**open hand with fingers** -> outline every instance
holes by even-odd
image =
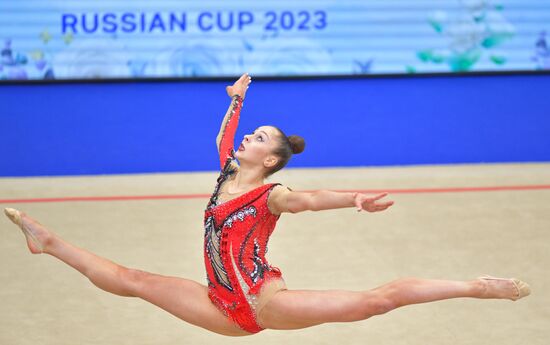
[[[364,194],[360,193],[356,193],[355,198],[355,204],[358,212],[365,210],[369,212],[377,212],[385,210],[395,203],[392,201],[379,201],[383,198],[389,194],[387,193],[383,193],[373,196],[368,196]]]
[[[251,78],[248,73],[244,73],[232,86],[227,86],[226,88],[227,94],[231,97],[238,95],[242,97],[244,100],[246,92],[251,82]]]

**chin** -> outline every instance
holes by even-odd
[[[240,151],[236,151],[234,156],[239,162],[240,163],[244,161],[247,161],[246,155],[242,154],[244,153]]]

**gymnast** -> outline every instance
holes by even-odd
[[[116,295],[138,297],[155,305],[189,323],[220,334],[230,336],[241,336],[254,334],[264,329],[288,330],[305,328],[329,322],[347,322],[363,320],[408,305],[462,297],[517,300],[530,294],[529,285],[517,279],[508,279],[485,276],[466,281],[434,280],[408,277],[398,279],[373,289],[362,291],[331,290],[327,291],[299,290],[287,289],[279,269],[267,263],[265,256],[268,240],[281,214],[355,207],[358,211],[381,212],[393,205],[393,201],[383,201],[386,193],[371,196],[360,193],[325,191],[303,192],[293,191],[277,183],[264,184],[264,179],[284,167],[292,155],[304,151],[305,142],[301,137],[285,135],[280,129],[270,126],[262,126],[245,136],[235,152],[233,145],[243,103],[252,78],[245,73],[233,85],[225,87],[231,101],[216,141],[219,153],[221,172],[204,214],[204,255],[207,277],[206,285],[183,278],[164,276],[124,267],[69,243],[24,213],[10,208],[5,209],[6,215],[23,230],[31,254],[45,253],[55,257],[79,271],[98,287]]]

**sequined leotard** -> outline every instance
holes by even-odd
[[[278,184],[267,184],[246,193],[232,200],[220,204],[218,197],[222,184],[237,171],[233,148],[233,141],[242,105],[242,99],[237,96],[233,98],[228,121],[225,127],[220,146],[220,162],[222,169],[215,189],[205,211],[204,222],[205,230],[204,253],[209,295],[212,302],[236,323],[241,328],[251,333],[256,333],[263,329],[256,323],[256,313],[257,297],[263,284],[271,279],[281,277],[281,272],[267,263],[265,256],[268,240],[279,217],[271,213],[267,204],[269,193]]]

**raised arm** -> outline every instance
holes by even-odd
[[[228,158],[232,157],[234,146],[234,138],[238,125],[245,95],[251,81],[249,74],[244,74],[231,86],[227,86],[226,89],[227,93],[231,98],[231,103],[223,119],[220,130],[216,139],[216,142],[219,154],[221,168],[223,168]]]
[[[269,207],[276,215],[285,212],[296,213],[304,211],[316,211],[352,207],[356,207],[358,211],[365,210],[369,212],[375,212],[382,211],[393,205],[394,201],[378,201],[387,195],[387,193],[383,193],[373,196],[369,196],[363,193],[341,192],[337,192],[325,190],[320,190],[312,192],[295,192],[278,186],[272,193],[269,200]]]

